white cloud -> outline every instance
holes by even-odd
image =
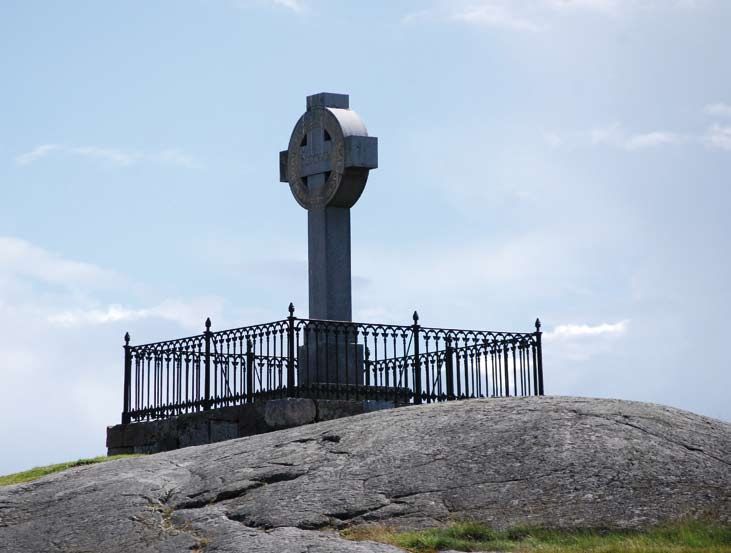
[[[39,159],[60,148],[60,146],[55,144],[45,144],[39,146],[32,150],[16,157],[16,162],[20,165],[27,165]]]
[[[306,9],[305,2],[302,0],[229,0],[229,3],[233,6],[242,9],[250,7],[253,5],[264,5],[282,8],[289,10],[292,12],[299,14],[303,13]]]
[[[408,323],[408,313],[397,312],[387,307],[379,305],[373,305],[371,306],[363,307],[356,310],[355,315],[353,320],[364,322],[374,322],[401,325]]]
[[[483,2],[479,4],[467,6],[451,14],[450,18],[454,20],[477,25],[493,27],[501,27],[515,30],[536,31],[542,28],[538,24],[517,14],[508,5],[496,2]]]
[[[655,131],[647,133],[629,136],[624,143],[624,147],[629,150],[635,150],[654,147],[671,144],[681,144],[687,141],[686,137],[677,133],[662,131]]]
[[[34,415],[22,425],[12,424],[3,429],[3,444],[12,455],[0,455],[0,474],[48,463],[104,454],[104,426],[118,422],[121,408],[122,338],[125,330],[133,330],[133,343],[184,336],[202,332],[205,318],[209,314],[217,328],[225,328],[222,299],[214,297],[171,299],[156,297],[149,289],[141,299],[139,287],[114,271],[83,261],[67,258],[19,238],[0,236],[0,377],[7,392],[0,402],[0,420],[15,420],[17,414],[27,407],[27,392],[31,389],[36,400]],[[125,299],[128,303],[120,305],[106,301],[108,297]],[[29,434],[46,436],[42,442],[27,440]]]
[[[564,143],[564,139],[559,133],[552,131],[544,131],[542,134],[545,141],[548,145],[554,148],[560,147]]]
[[[716,124],[709,128],[704,138],[704,142],[710,147],[718,149],[731,150],[731,126],[725,126]]]
[[[28,279],[54,284],[59,284],[69,287],[77,287],[81,286],[98,288],[112,286],[121,282],[121,277],[112,271],[106,270],[89,263],[64,259],[60,256],[17,238],[0,236],[0,277]]]
[[[462,1],[449,2],[442,0],[429,7],[409,13],[402,18],[402,22],[407,23],[431,19],[445,21],[450,21],[483,27],[498,28],[520,31],[538,31],[543,27],[530,17],[532,11],[522,9],[523,3],[510,2],[503,0],[482,0],[470,2]]]
[[[565,324],[556,326],[552,331],[545,333],[545,337],[549,339],[572,339],[588,337],[607,336],[616,336],[625,334],[630,320],[623,320],[616,323],[604,323],[593,326],[585,324]]]
[[[124,150],[116,148],[93,146],[66,146],[54,144],[45,144],[30,151],[16,156],[16,162],[20,165],[28,165],[47,156],[53,152],[100,160],[113,165],[128,166],[142,162],[151,162],[187,168],[198,168],[202,165],[192,157],[175,149],[167,149],[157,152],[148,153]]]
[[[101,305],[93,296],[101,290],[129,296],[133,294],[133,288],[127,279],[113,271],[82,261],[70,260],[18,238],[0,236],[0,309],[7,312],[11,309],[23,310],[31,306],[35,317],[41,317],[49,323],[66,327],[84,325],[104,324],[145,319],[155,319],[171,321],[185,327],[202,327],[202,321],[206,315],[218,315],[222,310],[222,300],[217,297],[201,297],[194,300],[167,299],[151,307],[131,308],[117,304]]]
[[[301,13],[304,11],[304,7],[303,3],[299,0],[271,0],[274,5],[280,6],[288,9],[297,13]]]
[[[47,316],[47,321],[52,324],[69,327],[73,326],[105,324],[155,318],[175,322],[189,329],[203,329],[204,315],[214,315],[221,312],[222,304],[220,298],[203,298],[188,302],[177,300],[167,300],[156,306],[148,308],[126,308],[120,305],[110,305],[104,308],[95,307],[87,309],[76,308],[52,313]]]
[[[67,149],[68,152],[82,156],[96,158],[100,159],[121,165],[131,165],[138,157],[138,155],[122,151],[115,148],[106,148],[90,146],[85,146],[83,147],[75,147]]]
[[[607,13],[613,12],[621,7],[622,3],[620,0],[546,0],[547,5],[556,10],[564,10],[577,9],[592,10]]]
[[[597,325],[579,324],[564,324],[556,326],[549,332],[543,334],[546,345],[544,351],[549,352],[554,361],[570,364],[575,362],[584,363],[593,358],[610,354],[617,350],[617,339],[624,339],[629,325],[629,320],[623,320],[616,323],[602,323]]]
[[[453,21],[485,27],[506,29],[518,31],[536,31],[550,28],[557,17],[573,14],[593,13],[603,16],[619,16],[638,11],[639,9],[661,11],[682,7],[687,8],[694,7],[696,3],[692,0],[652,0],[642,3],[630,0],[450,0],[438,0],[430,7],[407,14],[402,19],[403,23],[426,19]]]
[[[609,144],[614,146],[621,145],[625,140],[625,134],[621,129],[620,124],[614,124],[610,126],[592,129],[588,133],[592,144]]]
[[[543,139],[548,145],[554,148],[566,146],[574,146],[586,143],[609,146],[630,151],[635,151],[671,145],[703,145],[712,149],[731,150],[731,125],[715,124],[709,127],[705,132],[683,133],[660,130],[633,134],[626,132],[618,122],[605,127],[598,127],[585,132],[579,131],[561,133],[554,131],[542,131]],[[721,116],[731,115],[731,105],[718,103],[705,106],[705,113]]]
[[[665,131],[654,131],[646,133],[634,134],[629,134],[625,132],[619,124],[614,124],[608,127],[592,129],[588,134],[591,144],[608,145],[632,151],[657,147],[665,145],[681,144],[689,141],[689,137],[678,133]]]
[[[138,319],[146,316],[149,310],[133,310],[127,309],[119,305],[111,305],[104,310],[98,309],[82,310],[76,309],[48,315],[47,320],[51,323],[67,326],[75,325],[83,323],[100,324]]]
[[[709,104],[705,106],[705,112],[710,115],[726,117],[731,117],[731,104],[730,104],[720,102],[718,103]]]
[[[177,166],[189,168],[201,168],[202,166],[200,163],[190,156],[174,149],[170,149],[145,156],[147,159]]]
[[[666,11],[670,9],[690,9],[699,7],[699,0],[645,0],[641,1],[635,0],[526,0],[531,4],[541,4],[546,5],[554,10],[561,11],[568,11],[568,10],[592,12],[617,15],[640,10]]]
[[[557,147],[567,145],[575,145],[588,142],[595,145],[605,145],[632,151],[661,147],[662,146],[687,144],[692,145],[704,145],[711,148],[731,150],[731,125],[717,123],[709,127],[705,132],[699,131],[687,133],[682,133],[673,131],[659,130],[641,133],[628,133],[618,122],[605,127],[598,127],[585,132],[580,131],[559,133],[555,131],[543,131],[543,137],[545,142],[552,147]],[[719,103],[705,105],[704,111],[708,114],[719,116],[731,116],[731,105]]]

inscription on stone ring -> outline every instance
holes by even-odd
[[[291,136],[288,149],[280,153],[280,181],[289,183],[292,194],[300,205],[308,210],[327,206],[342,207],[352,207],[360,196],[365,186],[369,170],[377,167],[377,138],[368,136],[366,127],[357,114],[349,108],[349,99],[347,95],[322,93],[307,98],[307,110],[297,122]]]

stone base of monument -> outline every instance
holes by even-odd
[[[286,393],[291,397],[297,397],[321,400],[339,400],[361,402],[365,405],[365,412],[409,404],[412,393],[408,388],[400,388],[377,386],[326,384],[328,383],[313,383],[307,386],[297,387]]]
[[[341,338],[328,340],[319,335],[316,339],[308,337],[305,344],[299,347],[297,353],[297,386],[302,389],[316,385],[364,386],[365,382],[364,377],[364,346],[346,341]]]
[[[281,399],[268,399],[261,398],[253,403],[186,414],[163,420],[115,425],[107,428],[107,444],[108,455],[145,453],[154,453],[255,435],[317,422],[326,421],[404,405],[403,401],[383,399],[327,399],[335,396],[336,388],[321,385],[318,392],[323,396],[318,398],[292,397]],[[300,395],[305,391],[294,389],[293,394]],[[376,398],[381,397],[377,394],[370,397]],[[390,393],[393,398],[394,392],[391,388]]]

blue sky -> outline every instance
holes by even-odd
[[[104,426],[118,422],[121,406],[122,336],[128,329],[136,343],[200,332],[207,315],[218,329],[283,318],[290,300],[307,315],[306,215],[278,179],[278,158],[309,94],[324,91],[349,93],[353,107],[379,139],[379,165],[352,214],[355,319],[407,323],[416,308],[424,325],[530,330],[536,315],[544,321],[547,393],[627,398],[667,404],[731,420],[729,348],[731,157],[731,4],[721,0],[484,0],[357,2],[314,0],[191,0],[111,2],[75,2],[5,1],[0,8],[0,378],[2,382],[0,473],[104,452]]]

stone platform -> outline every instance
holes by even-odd
[[[398,406],[394,401],[287,398],[276,399],[182,415],[168,419],[117,425],[108,427],[106,443],[108,455],[143,453],[156,453],[191,446],[207,444],[330,420]]]

